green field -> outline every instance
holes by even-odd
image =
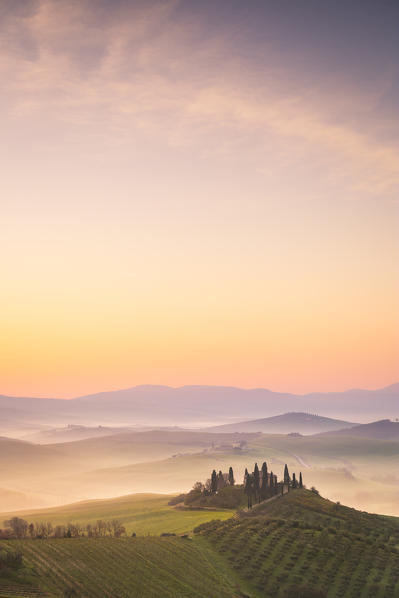
[[[186,531],[196,518],[199,523],[191,537],[162,537],[158,535],[116,538],[72,538],[40,540],[0,540],[0,554],[6,551],[22,552],[24,567],[11,571],[0,568],[0,596],[4,598],[63,597],[72,589],[77,598],[285,598],[290,587],[309,589],[293,595],[310,598],[311,591],[319,589],[329,598],[399,598],[399,519],[368,514],[324,499],[309,490],[293,490],[287,494],[235,514],[227,511],[183,511],[166,506],[168,497],[153,495],[128,496],[110,501],[94,501],[46,511],[54,523],[65,521],[72,514],[75,521],[87,521],[89,516],[96,518],[118,517],[138,530],[140,524],[143,534],[150,528],[157,534],[169,531]]]
[[[172,496],[152,494],[135,494],[111,499],[85,501],[60,507],[30,511],[22,511],[15,513],[5,513],[0,515],[0,528],[3,521],[14,515],[21,517],[29,522],[51,522],[53,526],[67,524],[68,522],[81,524],[94,523],[99,519],[105,520],[118,519],[123,523],[129,535],[134,532],[138,535],[159,535],[164,532],[184,533],[189,532],[199,524],[214,518],[225,520],[233,514],[233,510],[182,510],[167,505]]]
[[[85,538],[56,540],[20,541],[2,542],[13,549],[18,548],[22,550],[27,569],[32,568],[32,574],[26,573],[26,580],[41,588],[42,596],[63,597],[66,589],[75,589],[76,596],[90,598],[231,598],[240,596],[236,589],[236,584],[228,574],[228,568],[220,565],[220,559],[216,558],[211,549],[203,543],[180,538],[142,537],[144,538],[107,538],[89,539]],[[8,581],[2,585],[0,576],[0,596],[22,596],[21,591],[15,582]],[[25,584],[25,597],[38,595]]]

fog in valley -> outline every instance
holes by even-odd
[[[323,496],[359,509],[391,515],[399,515],[399,461],[398,384],[378,391],[352,391],[327,395],[286,395],[260,389],[255,391],[217,387],[189,387],[178,389],[163,387],[146,387],[70,400],[0,397],[0,511],[4,513],[59,505],[84,500],[106,498],[140,492],[177,493],[189,490],[196,481],[206,481],[212,469],[226,471],[232,465],[238,482],[243,476],[245,467],[250,463],[267,461],[269,468],[280,475],[286,463],[292,471],[301,472],[307,487],[315,486]]]

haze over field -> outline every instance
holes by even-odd
[[[362,509],[396,515],[398,506],[399,424],[383,418],[395,420],[398,413],[398,383],[378,391],[354,390],[341,393],[298,395],[275,393],[265,389],[248,390],[231,387],[196,386],[176,388],[161,386],[144,386],[68,400],[0,396],[0,511],[58,505],[82,500],[112,497],[137,492],[176,493],[189,490],[194,481],[205,480],[216,463],[222,469],[232,465],[241,479],[248,459],[261,462],[265,459],[276,472],[286,463],[303,470],[310,483],[317,485],[324,495]]]

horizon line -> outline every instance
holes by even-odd
[[[68,401],[91,397],[97,395],[108,394],[114,392],[124,392],[140,388],[162,388],[174,390],[180,390],[186,388],[215,388],[219,389],[224,388],[245,391],[266,391],[275,394],[279,394],[290,395],[299,397],[303,397],[316,394],[342,394],[350,392],[373,392],[382,391],[399,384],[399,382],[394,382],[385,386],[371,389],[365,388],[349,388],[342,390],[317,391],[312,391],[305,393],[298,393],[275,390],[264,387],[249,387],[247,388],[238,386],[228,385],[194,384],[187,384],[180,386],[175,386],[160,384],[139,384],[123,388],[119,388],[108,390],[94,392],[87,394],[69,397],[40,396],[12,395],[4,394],[0,393],[0,397],[19,399],[57,400]]]

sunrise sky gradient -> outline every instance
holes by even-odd
[[[387,1],[243,1],[0,0],[1,141],[0,216],[0,394],[66,397],[142,384],[223,384],[298,392],[384,386],[399,380],[399,278],[398,274],[399,148],[399,3]]]

